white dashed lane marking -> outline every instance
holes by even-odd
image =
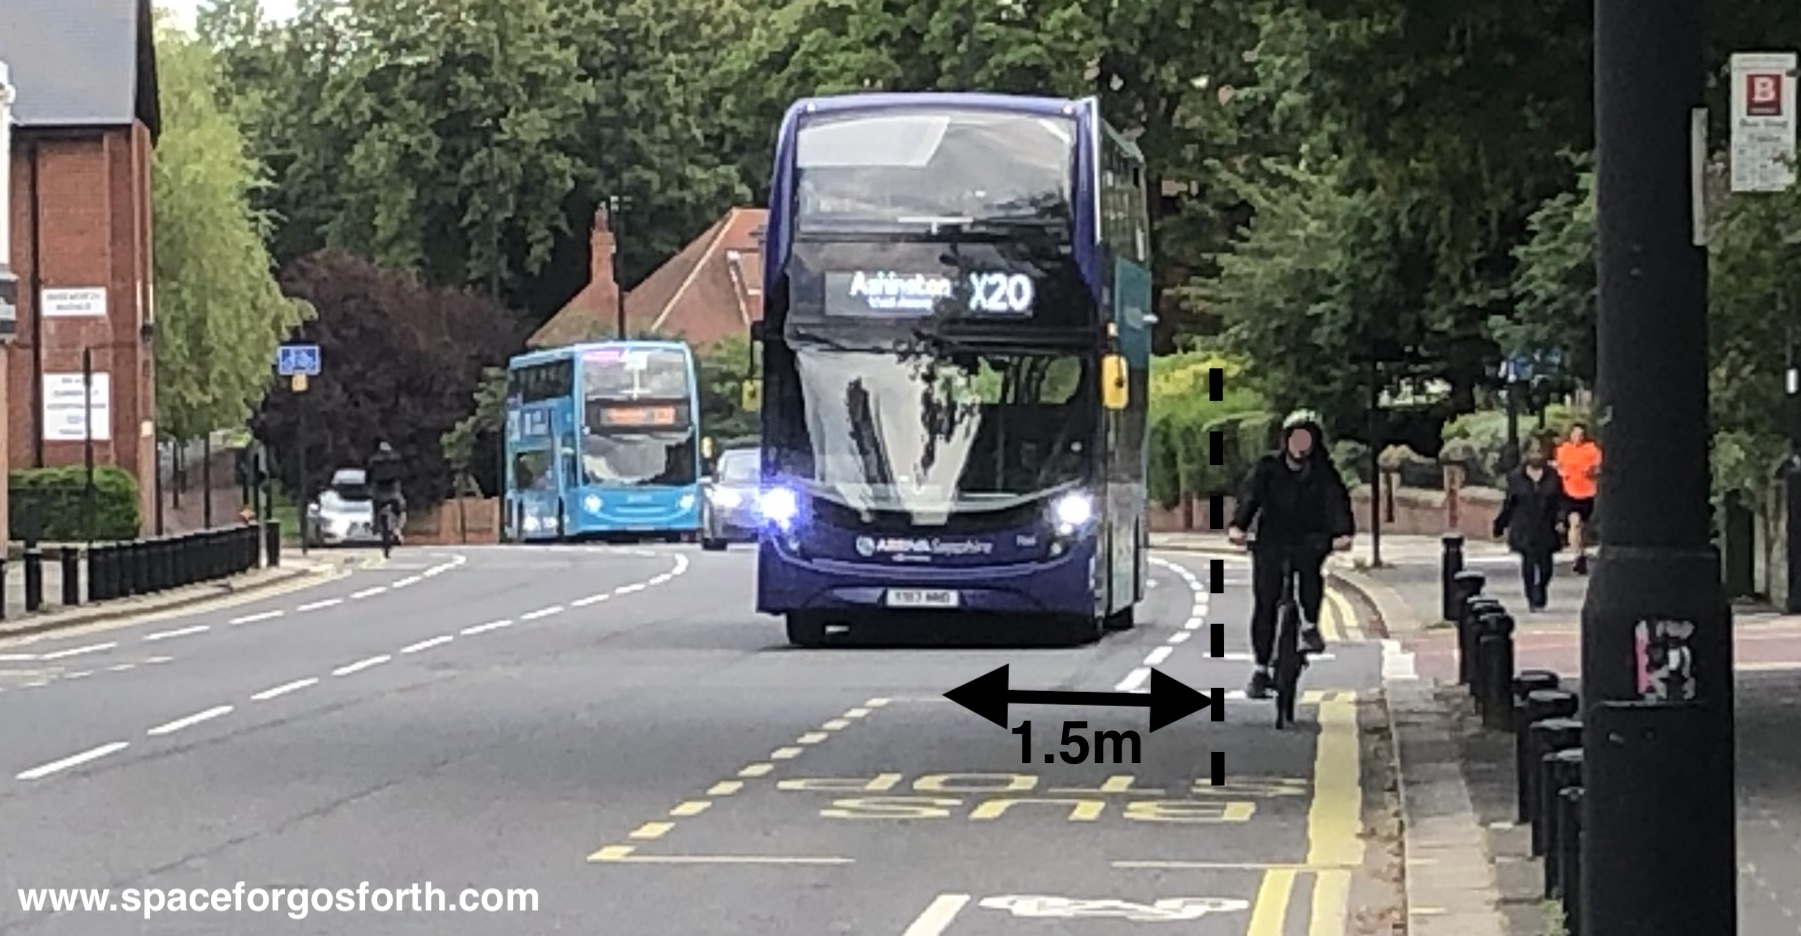
[[[331,675],[339,677],[347,676],[390,661],[393,657],[384,654],[372,657],[334,669]]]
[[[253,694],[250,698],[255,701],[266,701],[315,685],[321,681],[316,677],[309,677],[304,679],[297,680]]]
[[[50,661],[113,649],[119,645],[115,642],[106,642],[44,654],[37,658],[41,661]]]
[[[183,729],[227,714],[235,709],[230,705],[221,705],[149,729],[146,733],[151,736],[160,736],[170,734]]]
[[[450,635],[443,635],[415,643],[401,649],[400,653],[407,654],[415,653],[451,642],[455,638]]]
[[[15,776],[20,781],[36,780],[125,749],[129,743],[118,740],[66,758],[26,770]],[[687,557],[676,554],[674,568],[651,579],[569,602],[570,607],[585,607],[615,596],[633,593],[668,582],[685,572],[689,564]],[[147,729],[148,736],[160,737],[230,714],[236,708],[226,703]],[[307,676],[250,695],[251,701],[270,701],[321,684],[321,678]],[[330,670],[333,677],[347,677],[394,660],[391,654],[380,654]],[[421,640],[400,649],[401,655],[418,653],[454,642],[455,636],[447,634]],[[480,635],[514,625],[513,619],[503,619],[462,629],[460,636]],[[145,636],[144,640],[161,640],[211,629],[203,624],[188,628]],[[538,620],[565,612],[566,606],[558,605],[521,615],[521,620]],[[125,671],[136,666],[170,662],[171,657],[159,656],[146,659],[140,664],[129,663],[108,667],[108,671]],[[115,648],[117,644],[99,644],[58,652],[63,657]],[[802,747],[785,747],[771,754],[771,759],[789,759],[800,755]],[[824,740],[824,734],[810,733],[801,737],[799,744],[808,745]],[[298,612],[342,602],[342,598],[300,606]],[[852,719],[868,713],[866,709],[851,709],[843,718]],[[27,655],[14,654],[0,659],[27,661]],[[460,555],[456,562],[440,567],[440,572],[463,563]],[[46,685],[45,681],[35,681],[19,688]],[[257,618],[264,619],[281,615],[279,611]],[[63,678],[91,675],[92,670]],[[843,719],[825,726],[829,732]],[[365,592],[376,595],[380,591],[372,589]],[[39,660],[37,655],[29,655],[29,660]],[[870,700],[872,705],[886,700]],[[648,553],[651,557],[668,554]]]

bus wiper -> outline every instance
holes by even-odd
[[[911,332],[917,346],[928,347],[936,353],[984,353],[1031,354],[1044,353],[1045,349],[1041,346],[1024,344],[1011,337],[998,337],[991,339],[970,336],[952,337],[915,327]]]
[[[839,338],[804,329],[796,328],[789,333],[788,340],[790,344],[802,343],[835,351],[852,352],[880,352],[886,349],[862,344],[854,344]]]

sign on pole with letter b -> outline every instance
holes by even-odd
[[[1783,192],[1795,185],[1797,53],[1736,53],[1731,56],[1731,192]]]
[[[295,345],[282,345],[278,347],[278,371],[281,376],[288,377],[298,375],[319,376],[321,365],[321,353],[318,345]]]

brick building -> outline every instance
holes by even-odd
[[[700,350],[728,336],[748,337],[749,323],[761,318],[761,237],[767,214],[765,209],[738,207],[731,210],[625,296],[626,327],[631,335],[684,339]],[[590,283],[527,340],[531,348],[549,348],[582,341],[610,339],[617,333],[617,287],[612,260],[616,243],[604,210],[597,213],[591,240]]]
[[[96,464],[119,466],[139,478],[142,517],[154,515],[156,476],[151,209],[151,154],[160,126],[151,0],[5,0],[0,3],[0,61],[7,61],[16,91],[11,157],[11,264],[18,279],[17,331],[12,343],[0,356],[0,416],[11,469],[83,465],[90,413]],[[82,406],[83,350],[91,353],[94,381],[91,408]],[[5,528],[4,492],[0,489],[0,530]]]

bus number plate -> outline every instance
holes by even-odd
[[[886,604],[891,607],[930,608],[953,608],[959,606],[960,593],[954,590],[930,589],[889,589],[886,594]]]

